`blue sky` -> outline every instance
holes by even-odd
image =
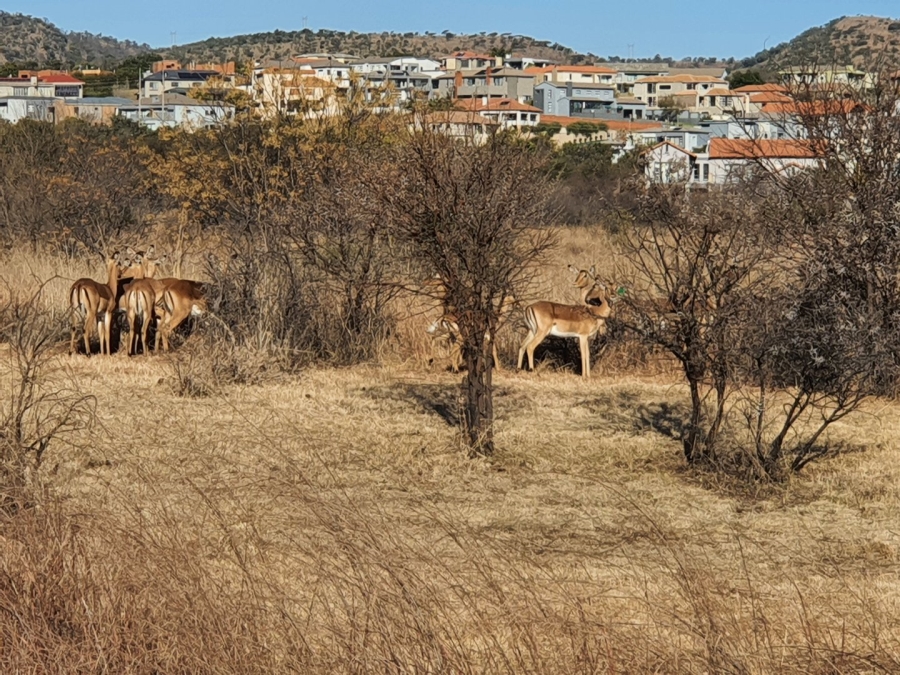
[[[791,38],[806,29],[838,17],[861,14],[900,18],[900,3],[896,0],[753,0],[747,3],[726,2],[686,3],[675,0],[640,0],[636,2],[599,0],[521,0],[517,2],[458,0],[449,2],[340,0],[285,2],[277,0],[192,0],[188,2],[124,2],[117,0],[5,0],[2,10],[44,17],[66,31],[88,31],[149,44],[155,47],[169,44],[175,30],[178,44],[214,37],[273,30],[300,30],[305,16],[310,29],[328,28],[347,31],[431,31],[520,33],[600,55],[628,55],[630,43],[635,57],[660,55],[679,58],[687,56],[744,57]]]

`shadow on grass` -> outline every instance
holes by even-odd
[[[648,402],[634,391],[606,391],[597,396],[580,401],[577,405],[585,408],[596,416],[597,423],[592,425],[592,429],[608,432],[631,433],[654,432],[675,440],[681,440],[690,412],[689,408],[686,404],[666,402]]]
[[[395,383],[389,386],[379,387],[366,387],[366,396],[376,400],[385,400],[415,404],[417,408],[429,414],[438,415],[448,426],[458,426],[460,422],[460,405],[459,398],[460,390],[458,386],[450,386],[438,384]]]
[[[635,411],[637,415],[634,421],[635,431],[652,431],[663,435],[675,440],[682,440],[690,411],[689,407],[684,404],[673,404],[666,402],[646,403],[638,406]]]

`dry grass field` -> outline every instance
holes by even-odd
[[[347,673],[867,673],[900,671],[900,405],[883,400],[830,431],[858,450],[811,466],[784,486],[747,486],[685,469],[677,436],[688,399],[674,369],[625,369],[607,352],[586,383],[571,370],[540,366],[535,374],[513,372],[512,349],[522,333],[511,325],[503,372],[496,374],[497,457],[468,461],[457,436],[458,378],[427,362],[425,341],[379,366],[308,369],[251,386],[226,385],[198,397],[179,396],[172,356],[69,357],[61,344],[46,385],[53,390],[73,388],[96,399],[96,423],[48,449],[41,472],[46,494],[37,508],[0,523],[0,668],[1,672],[168,673],[342,672]],[[599,229],[565,235],[544,281],[548,299],[575,300],[564,263],[608,265],[598,253],[614,246]],[[48,279],[59,266],[52,261],[0,259],[0,276],[23,288],[28,278]],[[60,306],[73,276],[94,271],[67,269],[43,290],[43,303]],[[0,407],[10,395],[11,351],[0,345]],[[405,319],[398,334],[412,339],[432,317],[417,311]]]

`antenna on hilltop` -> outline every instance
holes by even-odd
[[[631,43],[627,45],[627,46],[629,54],[629,60],[634,60],[634,43]]]
[[[177,40],[177,31],[172,31],[170,34],[172,45],[172,47],[175,47]]]
[[[307,28],[308,24],[308,18],[307,16],[303,16],[302,19],[302,25],[304,29]]]

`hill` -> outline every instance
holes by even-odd
[[[793,64],[812,63],[863,66],[871,66],[881,59],[890,64],[897,64],[900,60],[900,20],[867,16],[838,18],[822,26],[811,28],[789,41],[759,52],[741,62],[741,66],[775,70]]]
[[[442,33],[397,33],[393,32],[371,33],[344,32],[326,29],[316,30],[305,29],[297,31],[276,31],[209,39],[176,47],[165,51],[175,58],[198,61],[245,60],[260,58],[281,58],[300,53],[348,53],[363,57],[402,55],[429,56],[444,55],[461,49],[485,53],[497,50],[568,63],[592,63],[597,57],[591,54],[582,54],[562,45],[525,36],[506,33],[480,33],[476,35],[459,35],[446,31]]]
[[[123,41],[110,37],[83,32],[65,32],[46,20],[21,14],[16,14],[0,11],[0,63],[72,66],[86,64],[109,67],[127,58],[151,50],[147,44],[140,45],[132,41]]]

